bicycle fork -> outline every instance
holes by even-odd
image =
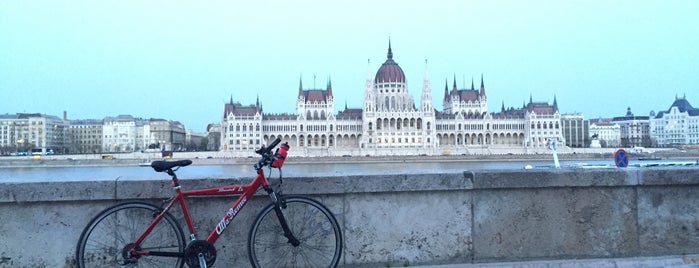
[[[270,188],[266,189],[275,205],[274,204],[274,209],[276,214],[284,233],[284,236],[288,239],[288,243],[295,247],[300,246],[300,241],[295,237],[290,228],[284,214],[284,210],[286,206],[285,202],[279,198],[278,194],[274,191]]]

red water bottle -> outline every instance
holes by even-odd
[[[282,167],[284,162],[288,151],[290,147],[286,142],[280,146],[281,147],[277,149],[275,153],[275,157],[276,159],[272,162],[271,166],[275,168],[280,168]]]

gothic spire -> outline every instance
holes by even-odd
[[[557,101],[555,93],[554,95],[553,106],[555,111],[558,111],[558,106]]]
[[[481,96],[485,96],[485,90],[484,86],[483,73],[481,76],[480,94]]]
[[[232,106],[233,102],[233,98],[231,93],[229,105],[230,103]]]
[[[472,83],[471,90],[474,90],[475,91],[474,83],[473,78],[472,76]]]
[[[448,83],[446,78],[445,79],[444,97],[444,100],[447,100],[449,95],[448,87]]]
[[[455,73],[454,75],[453,82],[453,86],[452,90],[456,91],[457,89],[456,80]]]
[[[298,94],[300,97],[303,93],[302,80],[301,74],[299,77],[299,87]]]
[[[330,74],[328,77],[328,81],[327,85],[328,95],[331,96],[332,96],[332,88]]]
[[[501,111],[504,112],[505,112],[504,100],[503,99],[502,104]]]

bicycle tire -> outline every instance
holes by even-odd
[[[268,205],[259,213],[251,228],[248,241],[248,256],[253,267],[336,267],[340,261],[343,243],[341,229],[334,215],[322,204],[315,200],[301,196],[285,196],[281,198],[285,203],[284,215],[292,232],[301,243],[299,246],[295,247],[290,244],[284,234],[274,209],[274,203]]]
[[[173,257],[139,256],[134,263],[129,263],[124,265],[125,261],[122,255],[123,249],[140,235],[152,221],[157,213],[162,210],[158,207],[151,204],[140,202],[125,202],[105,209],[89,222],[81,234],[76,251],[76,259],[78,267],[83,268],[108,267],[171,267],[182,268],[185,262],[183,257]],[[153,249],[183,253],[186,245],[186,241],[181,227],[177,220],[169,213],[165,213],[163,218],[140,245],[140,249]]]

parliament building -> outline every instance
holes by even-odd
[[[290,154],[301,156],[346,156],[496,154],[547,152],[549,140],[565,145],[561,128],[561,118],[555,97],[553,103],[535,102],[531,99],[520,108],[504,108],[504,102],[499,112],[488,112],[488,100],[482,75],[479,88],[475,88],[472,81],[470,89],[458,89],[454,79],[451,89],[446,81],[440,112],[433,105],[433,97],[426,63],[418,105],[409,93],[404,72],[396,62],[389,41],[387,59],[373,76],[371,70],[367,71],[362,108],[345,108],[337,113],[332,85],[329,80],[325,89],[304,89],[302,81],[299,82],[295,113],[271,114],[264,113],[259,101],[252,105],[243,105],[232,100],[224,106],[221,128],[221,150],[237,156],[253,155],[256,149],[279,137],[291,146]]]

